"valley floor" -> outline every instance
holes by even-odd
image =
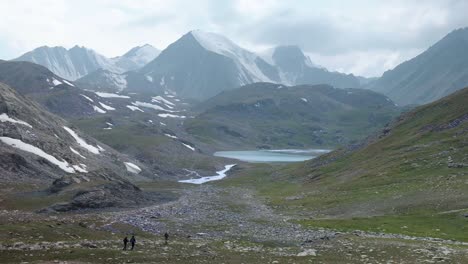
[[[468,243],[397,235],[388,235],[359,231],[339,232],[324,228],[308,227],[297,224],[300,217],[288,212],[283,214],[270,206],[249,187],[223,187],[215,184],[197,185],[175,185],[170,190],[180,196],[177,200],[144,208],[100,213],[68,214],[47,215],[21,211],[6,210],[0,211],[0,263],[58,263],[62,261],[69,263],[440,263],[468,263]],[[136,251],[121,251],[121,241],[125,235],[135,233],[137,238]],[[170,235],[169,243],[165,245],[163,235],[167,231]]]

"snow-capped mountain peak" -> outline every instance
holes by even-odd
[[[251,53],[243,49],[226,37],[219,34],[198,30],[194,30],[190,32],[195,39],[199,42],[199,44],[207,50],[223,55],[230,57],[233,56],[244,53]]]
[[[139,69],[148,63],[153,60],[159,55],[161,51],[149,44],[144,45],[135,47],[131,49],[123,55],[118,57],[112,58],[112,61],[118,66],[126,71]]]
[[[16,61],[27,61],[42,65],[61,77],[71,80],[75,80],[85,75],[98,69],[102,68],[116,72],[120,72],[121,70],[113,64],[110,60],[91,49],[81,46],[76,45],[70,49],[67,49],[63,47],[53,47],[43,46],[26,53],[15,60]]]
[[[140,68],[158,56],[161,51],[147,44],[146,45],[135,47],[122,56],[110,59],[87,47],[76,45],[69,49],[60,46],[54,47],[43,46],[26,53],[14,60],[17,61],[29,61],[44,66],[59,76],[73,81],[97,70],[102,69],[117,73],[122,73],[131,70],[135,70]]]
[[[192,30],[190,33],[203,48],[209,51],[231,58],[236,63],[239,68],[241,85],[247,84],[253,82],[274,82],[271,78],[267,77],[258,65],[259,61],[264,59],[251,52],[239,46],[226,37],[215,33],[200,31],[202,30]]]

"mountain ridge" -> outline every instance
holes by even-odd
[[[468,47],[468,28],[461,28],[451,32],[430,47],[425,51],[417,56],[400,64],[392,70],[388,70],[378,79],[367,85],[366,88],[386,94],[396,102],[401,105],[422,104],[431,102],[458,90],[463,88],[468,85],[468,54],[465,52]]]
[[[108,58],[89,48],[82,46],[76,45],[68,49],[61,46],[50,47],[48,46],[42,46],[26,53],[17,58],[12,61],[27,61],[39,64],[47,68],[59,76],[66,79],[74,81],[97,70],[101,69],[108,70],[115,73],[122,73],[131,70],[135,70],[140,68],[148,62],[158,56],[160,51],[149,44],[135,47],[126,52],[124,55],[112,58]]]

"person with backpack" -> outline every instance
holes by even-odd
[[[130,240],[131,246],[131,250],[133,250],[135,246],[136,240],[134,235],[133,234]]]
[[[125,238],[123,240],[124,245],[123,250],[126,250],[127,249],[127,245],[129,241],[127,236],[125,236]]]

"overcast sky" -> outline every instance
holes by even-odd
[[[237,0],[230,1],[216,0],[79,0],[0,0],[0,59],[12,59],[27,51],[43,45],[72,47],[76,44],[91,48],[109,57],[122,54],[132,47],[146,43],[162,49],[179,38],[183,34],[193,29],[199,29],[223,34],[242,46],[255,52],[280,44],[297,44],[312,58],[313,62],[329,69],[366,76],[378,76],[405,60],[412,58],[454,29],[468,26],[468,0],[403,0],[399,1],[355,0],[351,1]]]

